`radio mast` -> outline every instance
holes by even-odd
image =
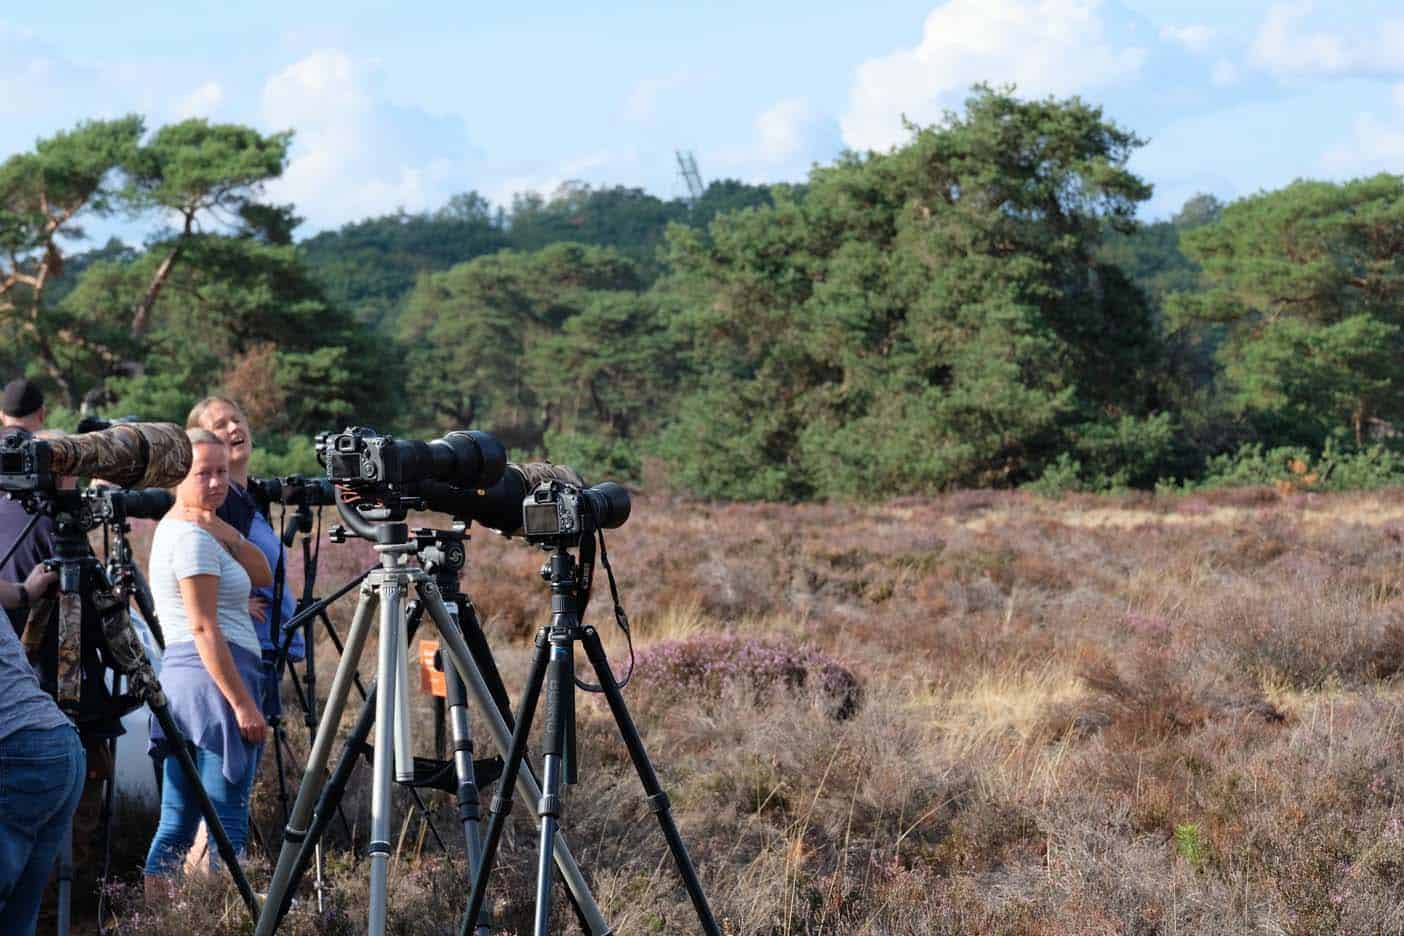
[[[689,200],[694,206],[702,196],[705,191],[694,155],[691,151],[677,150],[676,155],[681,175],[685,182],[689,193]]]

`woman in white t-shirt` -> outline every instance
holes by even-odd
[[[227,495],[229,452],[225,442],[207,430],[193,429],[188,432],[192,447],[191,471],[175,490],[175,504],[158,525],[152,544],[149,579],[155,607],[167,636],[161,678],[174,718],[191,746],[202,784],[236,852],[241,850],[247,834],[248,802],[258,750],[268,730],[260,708],[262,674],[260,644],[249,614],[248,591],[271,583],[273,577],[262,551],[214,514]],[[193,789],[173,756],[165,760],[160,821],[145,864],[149,891],[158,886],[159,879],[177,873],[202,818]],[[152,720],[153,749],[169,744]]]

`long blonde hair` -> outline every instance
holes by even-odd
[[[237,411],[244,423],[248,423],[247,415],[239,403],[230,398],[224,396],[212,395],[204,398],[197,402],[191,409],[187,417],[186,429],[201,428],[205,413],[208,408],[217,403],[225,404]]]

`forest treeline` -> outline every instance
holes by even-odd
[[[267,448],[263,471],[313,470],[311,437],[351,422],[424,438],[459,426],[495,431],[519,457],[544,455],[604,475],[714,498],[877,498],[958,488],[1031,485],[1057,491],[1272,479],[1286,472],[1320,485],[1349,486],[1404,481],[1404,177],[1386,174],[1343,183],[1305,181],[1226,204],[1198,195],[1168,221],[1136,222],[1152,188],[1127,167],[1141,140],[1081,99],[1021,100],[1005,89],[976,88],[962,110],[886,154],[848,154],[794,186],[713,182],[696,202],[578,184],[495,207],[470,190],[435,211],[367,219],[296,242],[296,206],[267,204],[261,186],[284,168],[292,136],[193,120],[149,130],[138,117],[86,122],[0,164],[0,320],[11,339],[0,346],[0,367],[41,380],[68,419],[83,405],[107,415],[178,419],[196,398],[218,388],[244,400]],[[117,213],[150,230],[143,245],[73,249],[83,223]]]

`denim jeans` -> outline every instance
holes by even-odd
[[[0,934],[29,934],[35,931],[41,897],[82,792],[86,768],[85,755],[76,729],[66,725],[52,728],[20,730],[0,740]]]
[[[194,841],[198,826],[203,817],[195,790],[181,768],[177,758],[171,755],[164,762],[160,820],[147,857],[145,873],[156,875],[173,875],[177,873]],[[221,758],[203,748],[191,748],[200,780],[236,853],[242,853],[247,834],[249,799],[255,773],[251,765],[241,782],[232,785],[223,775]],[[217,865],[218,857],[211,835],[211,865]]]

